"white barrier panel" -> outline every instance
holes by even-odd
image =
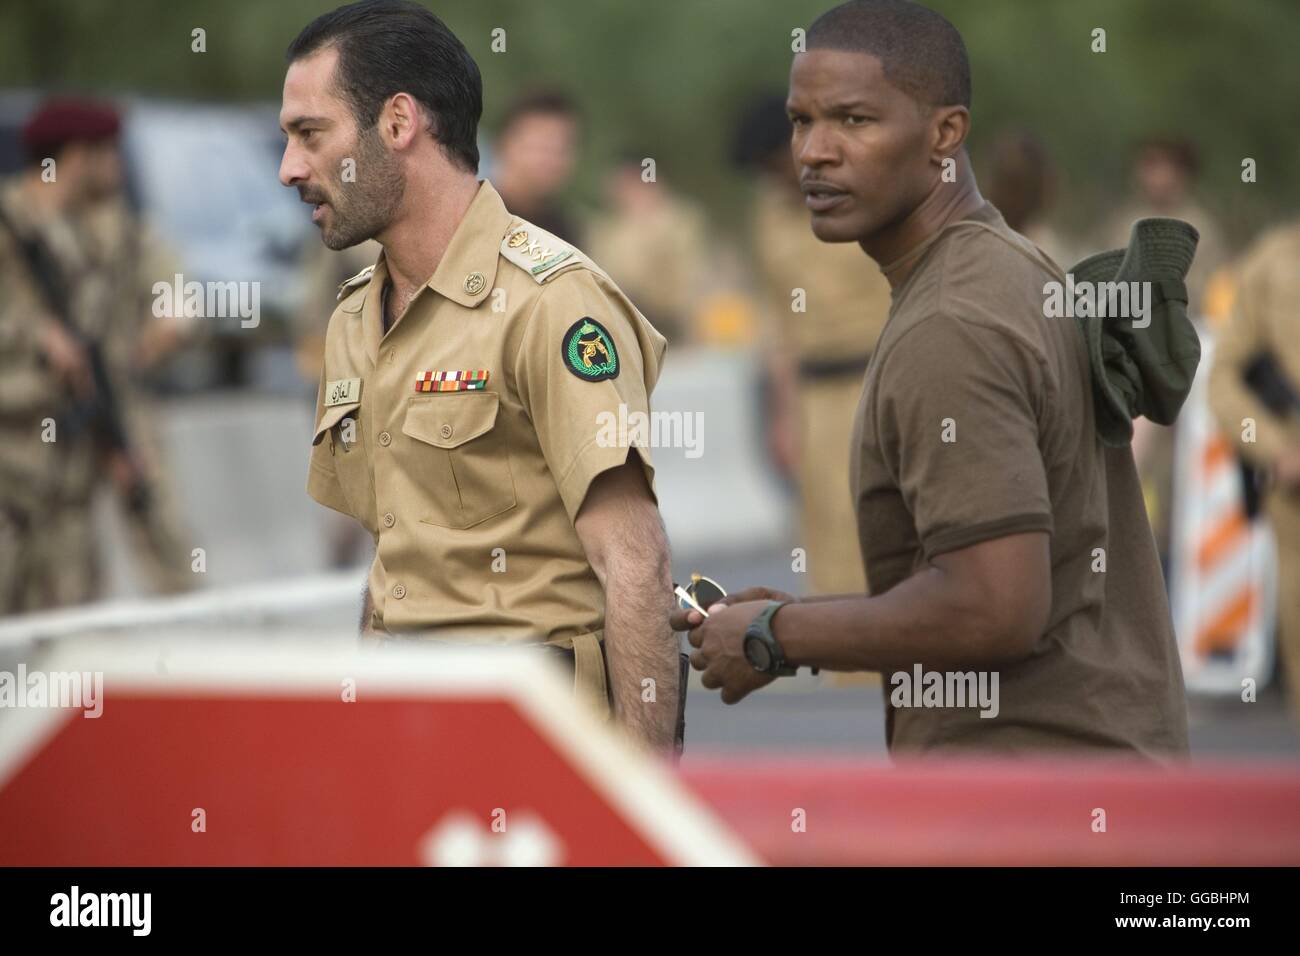
[[[410,646],[363,650],[256,641],[240,635],[216,645],[165,635],[163,642],[98,640],[62,642],[28,668],[49,676],[97,677],[97,708],[31,702],[0,723],[0,819],[23,821],[0,845],[0,865],[113,866],[162,865],[735,865],[755,863],[754,857],[698,798],[681,786],[662,761],[636,751],[588,712],[540,654],[523,650]]]
[[[1218,430],[1208,404],[1208,374],[1214,351],[1212,338],[1202,330],[1201,369],[1176,424],[1174,480],[1174,509],[1171,548],[1171,604],[1186,684],[1189,691],[1229,694],[1241,693],[1244,678],[1263,686],[1272,667],[1277,577],[1275,540],[1263,514],[1251,523],[1244,512],[1242,479],[1234,444]]]

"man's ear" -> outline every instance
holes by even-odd
[[[932,162],[937,165],[942,163],[944,159],[956,156],[964,144],[970,128],[970,112],[965,106],[952,106],[937,109],[932,120]]]
[[[379,119],[379,128],[384,139],[393,148],[399,150],[409,147],[419,137],[425,122],[424,110],[408,93],[398,93],[389,98],[381,111]]]

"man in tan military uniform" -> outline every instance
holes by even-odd
[[[87,282],[92,303],[89,313],[99,327],[85,330],[102,344],[103,355],[131,441],[131,451],[148,487],[148,497],[143,507],[124,506],[122,513],[128,533],[127,541],[138,570],[154,593],[166,594],[184,593],[197,587],[189,550],[190,534],[182,519],[159,435],[160,425],[152,411],[150,397],[140,384],[140,379],[195,332],[194,318],[152,315],[153,285],[183,271],[180,265],[158,236],[130,210],[120,190],[114,190],[97,201],[78,218],[77,227],[88,256]]]
[[[774,322],[776,348],[773,363],[789,384],[776,390],[788,396],[792,407],[776,411],[775,426],[792,422],[801,505],[801,544],[806,550],[812,592],[824,594],[864,592],[866,586],[857,540],[843,530],[852,527],[853,513],[849,481],[849,436],[866,366],[889,311],[889,286],[877,267],[853,247],[821,243],[808,228],[807,213],[797,193],[770,184],[761,191],[757,209],[755,239]],[[794,289],[804,289],[806,313],[792,310]]]
[[[91,501],[102,457],[93,430],[77,420],[95,394],[88,356],[79,337],[89,319],[88,259],[73,223],[78,212],[118,176],[114,142],[119,124],[115,113],[99,103],[57,99],[42,106],[25,125],[23,137],[30,164],[24,172],[0,186],[0,388],[0,614],[17,613],[86,602],[97,597],[100,583],[97,543],[92,532]],[[48,267],[44,284],[24,247],[30,244]],[[60,304],[52,301],[46,282],[61,294],[67,325],[55,316]],[[117,473],[122,463],[110,460]]]
[[[610,210],[592,221],[588,246],[635,300],[671,343],[687,342],[695,338],[694,319],[705,297],[710,261],[705,215],[694,203],[678,195],[664,182],[644,180],[640,158],[629,156],[608,174],[605,190]]]
[[[509,212],[490,182],[478,182],[474,130],[481,109],[477,69],[460,43],[432,13],[405,3],[384,11],[385,38],[422,67],[410,76],[352,75],[376,26],[359,33],[356,9],[345,7],[310,24],[290,48],[281,123],[288,136],[280,180],[299,189],[331,249],[376,237],[384,249],[376,264],[344,285],[327,333],[308,483],[313,498],[360,521],[376,540],[363,625],[377,635],[466,643],[547,645],[572,658],[576,686],[584,697],[612,711],[632,737],[660,750],[672,747],[679,720],[679,655],[667,618],[672,599],[667,546],[652,490],[653,470],[646,447],[633,447],[608,424],[621,414],[646,414],[665,342],[605,274],[575,249]],[[365,102],[345,101],[335,91],[373,83]],[[356,157],[356,182],[340,181],[336,172],[344,158]]]
[[[1126,247],[1134,221],[1152,217],[1174,218],[1191,224],[1198,230],[1199,238],[1196,255],[1186,281],[1189,315],[1198,320],[1205,314],[1204,295],[1209,278],[1227,259],[1226,244],[1217,218],[1198,201],[1193,191],[1199,163],[1194,144],[1181,138],[1158,136],[1139,142],[1132,168],[1133,194],[1110,218],[1104,228],[1101,248]],[[1133,446],[1153,531],[1161,554],[1167,557],[1171,541],[1173,506],[1174,429],[1139,418],[1135,423]]]
[[[326,331],[329,316],[334,309],[339,284],[374,263],[382,250],[377,242],[370,240],[342,250],[334,251],[320,243],[318,237],[310,237],[305,245],[302,266],[304,293],[302,304],[291,319],[295,364],[303,381],[314,385],[319,382],[323,366]],[[363,527],[344,515],[330,514],[325,532],[328,542],[328,566],[335,568],[349,567],[370,557],[371,542]]]
[[[1276,535],[1278,551],[1278,646],[1287,677],[1293,712],[1300,721],[1300,406],[1268,403],[1245,380],[1265,357],[1296,394],[1300,394],[1300,220],[1296,220],[1263,236],[1244,257],[1239,268],[1239,282],[1228,325],[1218,334],[1209,383],[1211,404],[1224,434],[1234,439],[1246,460],[1272,477],[1263,501]]]

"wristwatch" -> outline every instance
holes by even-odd
[[[773,634],[771,622],[776,612],[788,602],[771,600],[759,614],[755,617],[746,630],[743,641],[744,654],[749,663],[758,671],[772,676],[791,676],[797,673],[797,668],[789,666],[786,662],[783,650]]]

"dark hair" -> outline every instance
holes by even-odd
[[[338,50],[335,84],[349,103],[361,131],[373,127],[385,102],[400,91],[410,94],[430,116],[433,135],[452,161],[474,173],[478,168],[477,126],[482,112],[482,82],[478,67],[462,43],[438,17],[424,8],[404,0],[363,0],[322,15],[307,25],[287,49],[286,60],[291,63],[332,45]]]
[[[1021,232],[1045,211],[1051,200],[1055,179],[1054,167],[1046,146],[1037,136],[1025,130],[1013,129],[999,133],[989,148],[988,188],[984,190],[986,197],[1002,214],[1008,225]]]
[[[498,125],[497,132],[498,137],[503,136],[513,125],[526,116],[537,115],[549,115],[572,119],[576,122],[580,119],[580,112],[575,101],[565,93],[557,90],[538,90],[519,96],[508,105]]]
[[[741,169],[753,169],[761,167],[768,163],[774,155],[783,154],[788,159],[790,155],[792,128],[786,108],[786,97],[773,93],[761,94],[745,107],[731,141],[731,162]]]
[[[867,53],[880,59],[887,80],[916,100],[930,106],[971,106],[971,83],[969,62],[964,42],[955,27],[939,13],[907,0],[850,0],[818,17],[807,32],[808,49],[821,48]]]
[[[1174,164],[1188,176],[1193,178],[1199,173],[1199,156],[1195,144],[1185,137],[1161,134],[1146,137],[1139,142],[1137,150],[1137,158],[1152,154],[1161,156]]]

